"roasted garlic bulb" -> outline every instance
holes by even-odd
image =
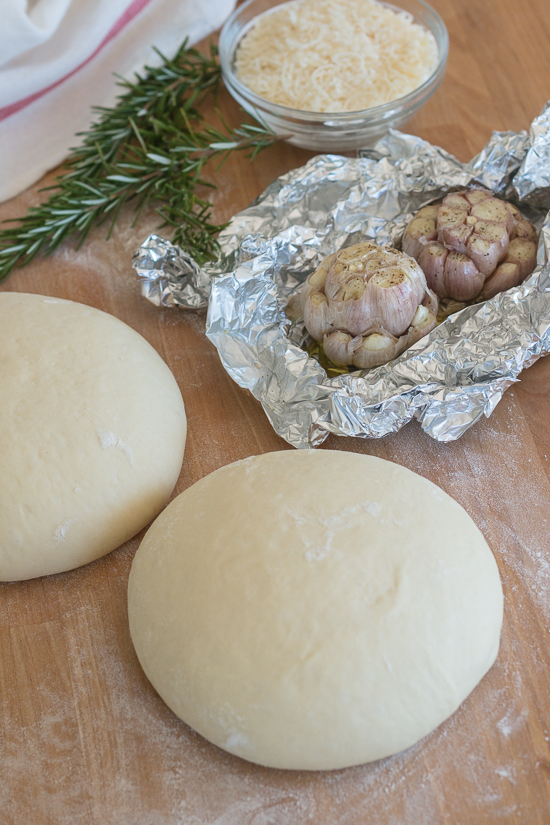
[[[336,364],[368,368],[380,365],[394,358],[433,329],[436,323],[437,297],[427,288],[425,274],[412,258],[394,249],[365,242],[354,245],[328,256],[304,283],[301,298],[304,321],[309,333],[322,344],[327,357]]]
[[[511,203],[495,198],[489,190],[473,189],[448,195],[439,203],[421,208],[404,232],[402,250],[416,259],[426,275],[427,285],[440,298],[449,298],[465,302],[478,298],[485,300],[504,290],[520,284],[536,268],[536,230]]]

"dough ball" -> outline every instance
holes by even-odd
[[[398,465],[365,455],[322,450],[276,452],[238,462],[207,476],[175,499],[148,531],[135,557],[129,581],[129,616],[132,639],[144,671],[171,710],[210,741],[239,757],[270,767],[292,769],[337,769],[382,758],[413,745],[453,713],[491,666],[497,654],[502,617],[502,591],[496,563],[481,533],[462,508],[434,484]]]
[[[180,473],[186,434],[186,420],[182,398],[173,375],[154,349],[136,332],[109,314],[74,302],[30,294],[0,293],[0,581],[20,580],[64,571],[87,563],[113,550],[143,528],[165,505]]]

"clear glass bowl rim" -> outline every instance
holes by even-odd
[[[265,110],[282,118],[319,123],[325,121],[339,121],[343,125],[368,120],[384,119],[397,109],[402,110],[415,105],[440,77],[445,68],[449,49],[449,36],[444,22],[436,10],[425,0],[414,0],[433,18],[434,26],[428,28],[435,38],[439,53],[438,63],[431,74],[424,83],[406,95],[378,106],[360,110],[340,112],[315,112],[296,109],[272,102],[258,95],[240,81],[233,70],[232,63],[239,42],[253,23],[253,17],[247,24],[245,29],[237,29],[234,36],[232,30],[239,15],[258,0],[248,0],[237,7],[226,21],[221,31],[218,45],[220,62],[224,79],[244,98],[260,110]],[[379,0],[386,6],[401,11],[407,11],[401,7],[385,0]],[[285,5],[284,0],[279,5]]]

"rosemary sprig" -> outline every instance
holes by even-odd
[[[154,203],[163,224],[175,227],[174,239],[200,263],[214,257],[218,248],[216,236],[222,226],[210,223],[211,207],[209,201],[197,194],[197,186],[213,186],[201,178],[204,165],[214,157],[223,162],[234,150],[245,150],[251,158],[278,139],[264,124],[244,124],[233,130],[221,119],[223,131],[205,122],[199,108],[207,98],[215,98],[221,79],[216,47],[211,45],[210,56],[188,47],[184,41],[175,57],[156,68],[147,67],[144,76],[137,75],[134,82],[119,80],[126,92],[120,96],[114,108],[95,107],[100,117],[84,134],[82,145],[71,150],[63,172],[50,189],[54,190],[46,202],[30,209],[23,218],[5,222],[19,225],[0,230],[0,282],[16,267],[26,265],[38,255],[49,255],[69,236],[75,234],[80,247],[94,224],[110,221],[109,236],[123,206],[132,200],[137,217],[149,203]]]

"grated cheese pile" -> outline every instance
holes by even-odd
[[[437,64],[438,52],[433,34],[415,22],[407,12],[396,12],[376,0],[296,0],[261,15],[240,42],[236,57],[236,73],[241,82],[261,97],[276,103],[304,111],[338,113],[370,108],[402,97],[421,85],[431,74]]]

